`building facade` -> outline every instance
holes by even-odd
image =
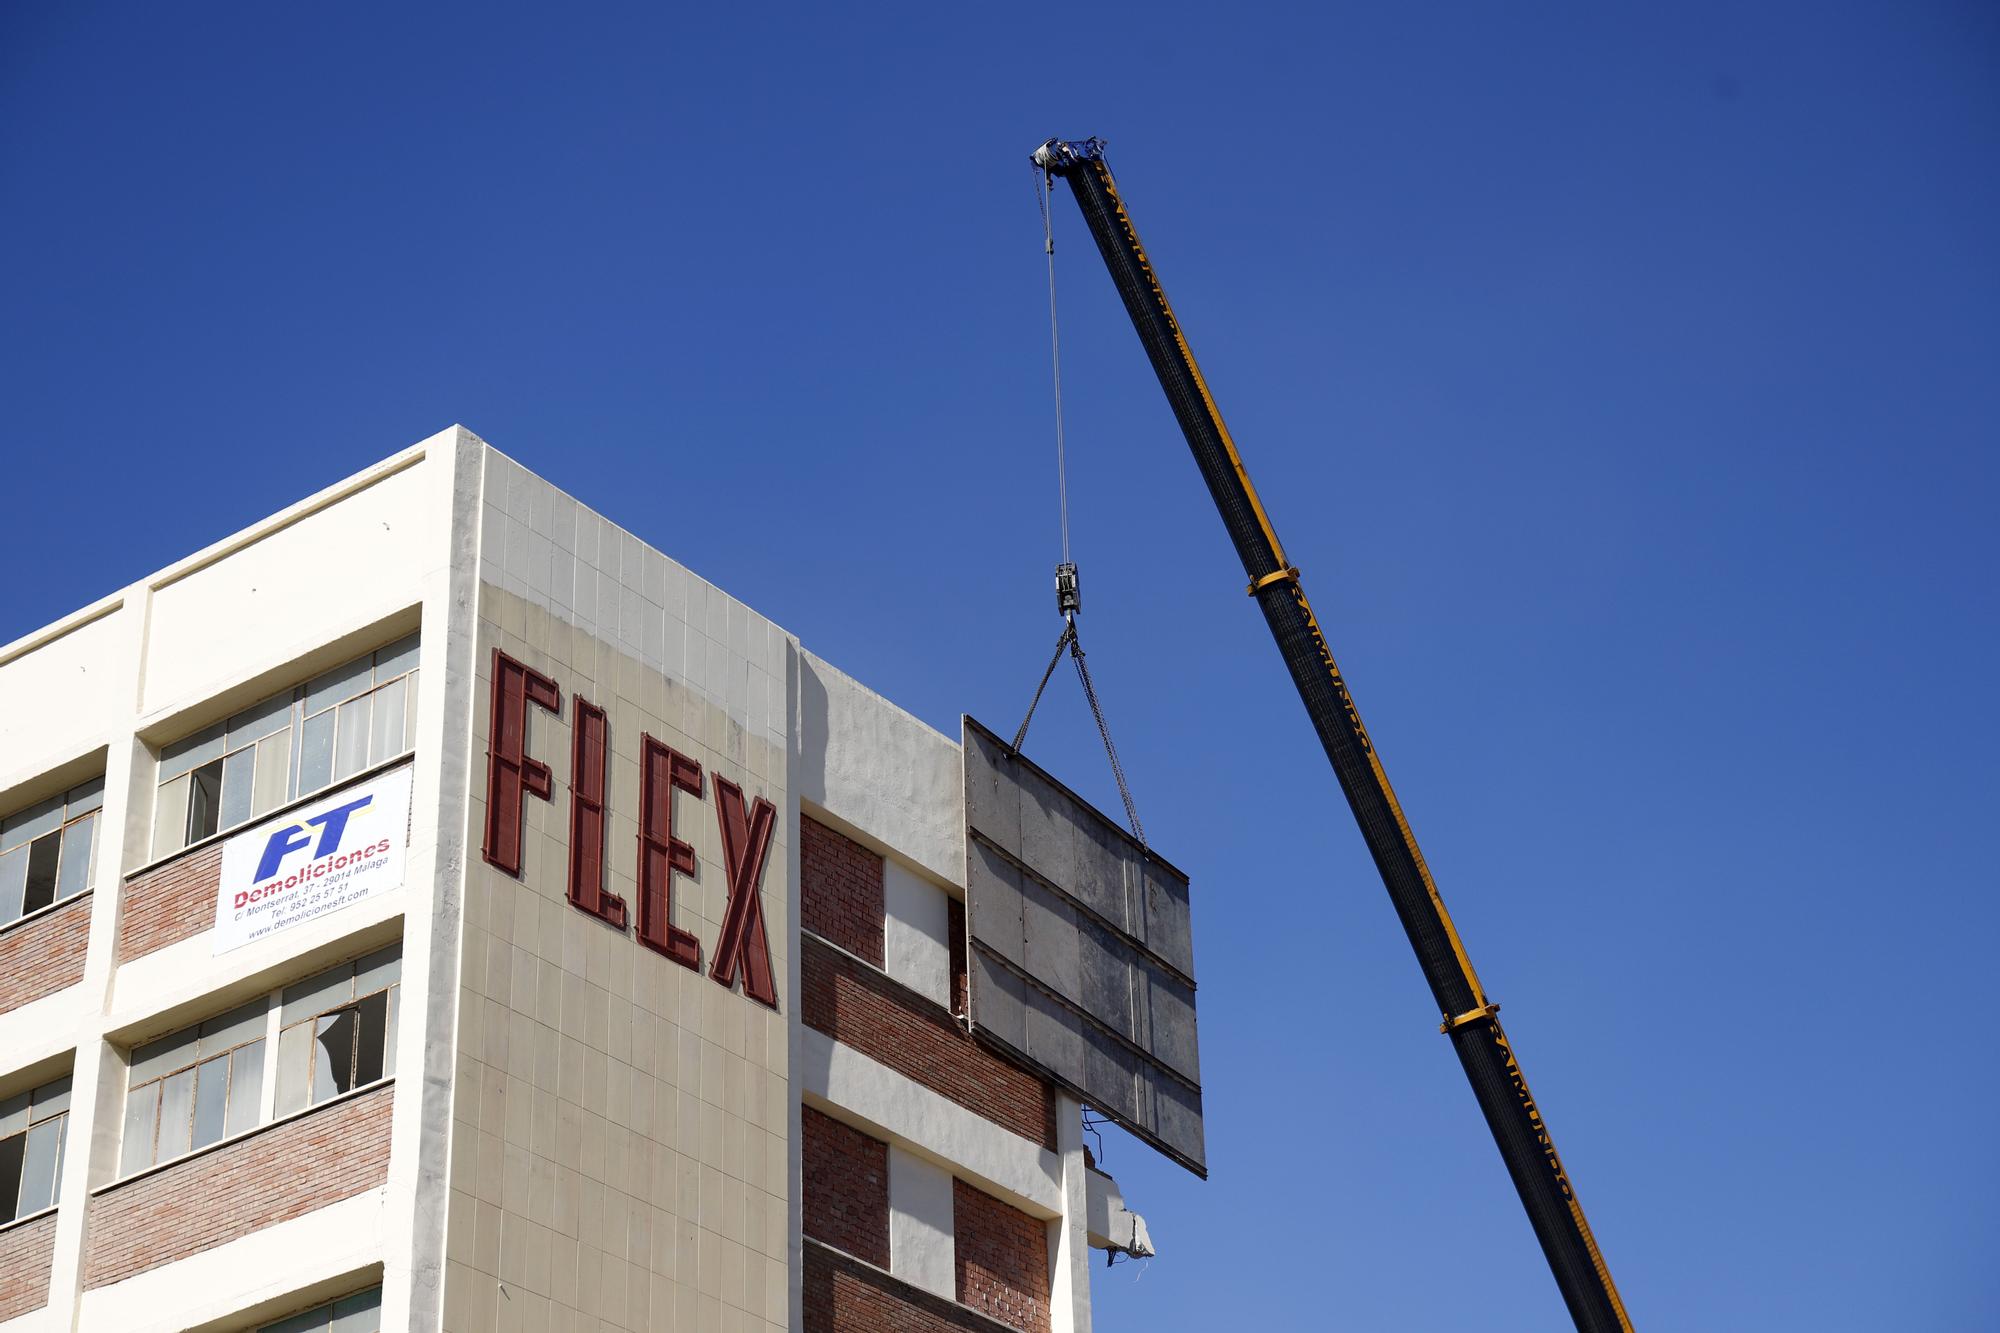
[[[967,1020],[966,839],[961,746],[812,655],[796,638],[455,427],[0,650],[0,1330],[966,1330],[1071,1333],[1090,1328],[1089,1248],[1151,1253],[1144,1226],[1084,1152],[1080,1102],[1044,1071],[975,1036]]]

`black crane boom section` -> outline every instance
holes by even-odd
[[[1038,167],[1068,181],[1229,533],[1249,581],[1424,972],[1449,1035],[1577,1328],[1585,1333],[1631,1333],[1632,1328],[1519,1064],[1459,939],[1300,582],[1265,512],[1116,188],[1098,140],[1047,142],[1033,157]]]

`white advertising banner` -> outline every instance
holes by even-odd
[[[407,847],[413,770],[408,764],[360,785],[346,788],[228,839],[223,849],[212,950],[218,955],[402,885]]]

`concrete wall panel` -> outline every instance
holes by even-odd
[[[1192,1169],[1205,1175],[1187,877],[969,717],[963,719],[966,867],[971,1018],[975,1027],[1040,1068],[1070,1091]],[[1170,1125],[1160,1121],[1160,1105],[1170,1106]]]

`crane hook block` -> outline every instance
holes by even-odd
[[[1069,141],[1054,139],[1045,142],[1030,156],[1033,164],[1051,176],[1062,177],[1082,162],[1103,160],[1106,143],[1101,138],[1093,137],[1085,140]]]
[[[1077,566],[1071,562],[1063,562],[1056,565],[1056,587],[1059,614],[1070,618],[1081,610],[1080,587]]]

